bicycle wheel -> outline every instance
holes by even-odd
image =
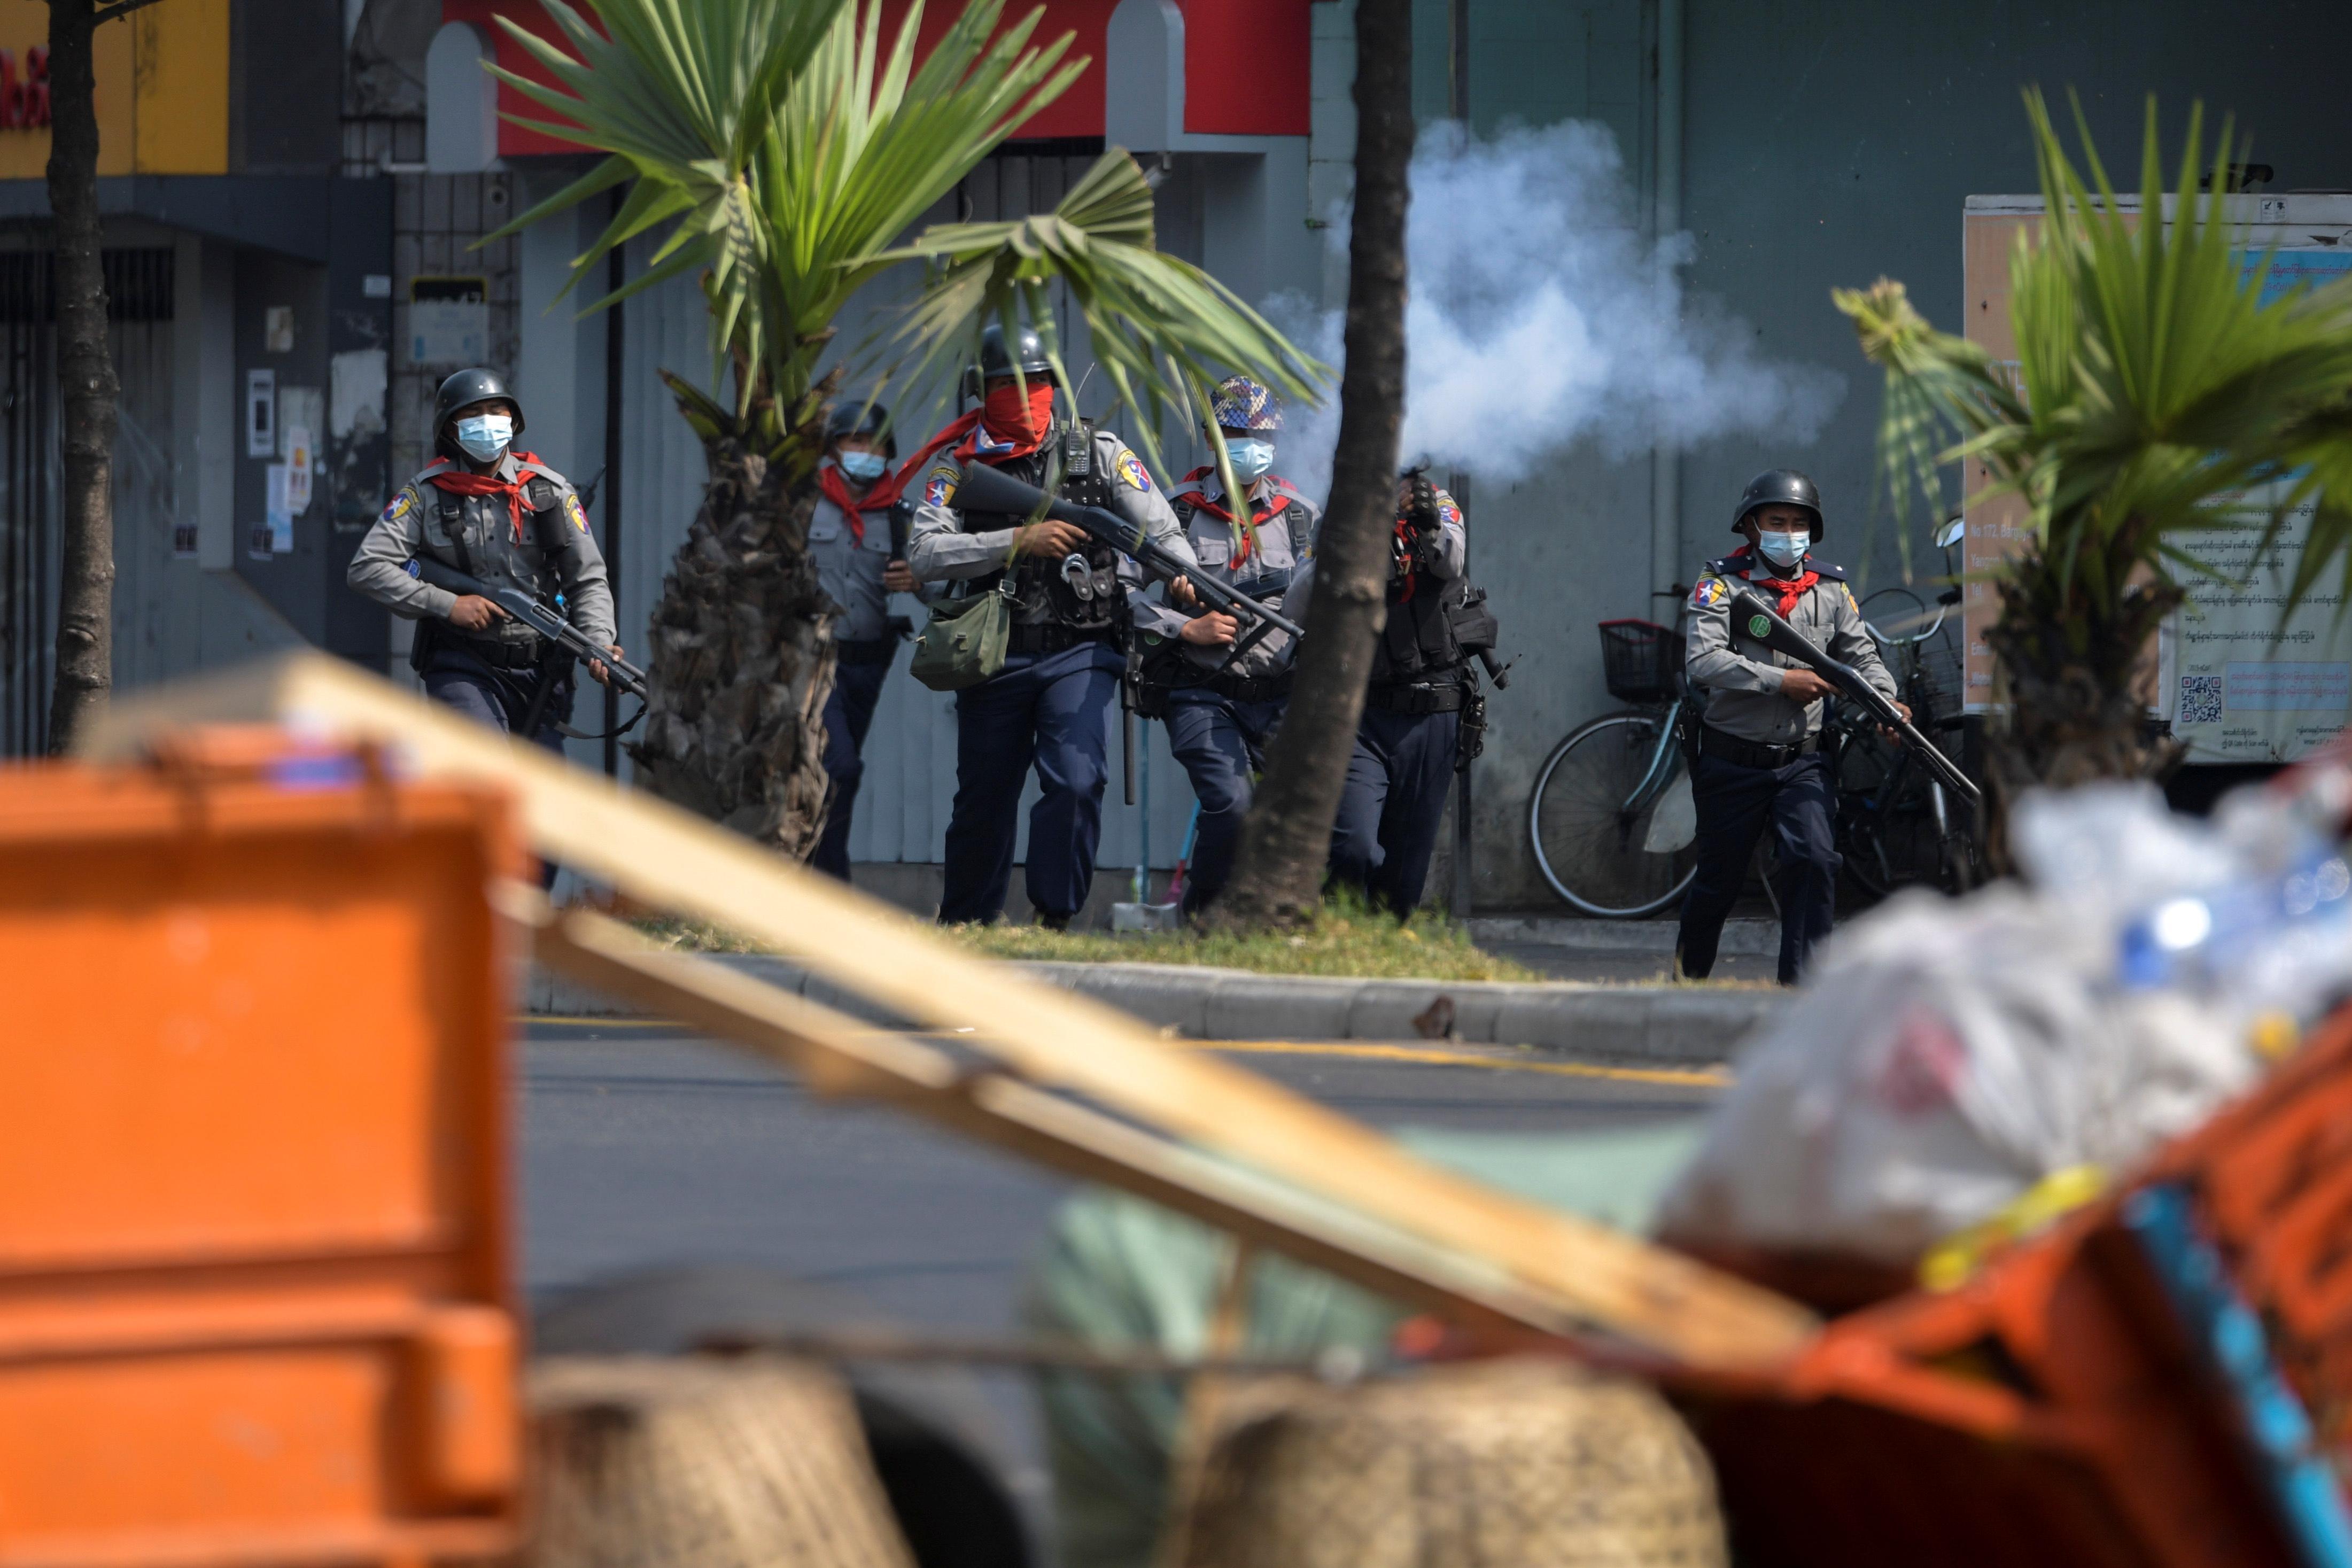
[[[1529,805],[1528,832],[1537,864],[1549,885],[1573,907],[1598,917],[1637,918],[1663,910],[1679,900],[1694,875],[1696,854],[1693,844],[1668,853],[1652,853],[1643,847],[1655,800],[1630,812],[1625,804],[1648,775],[1664,735],[1670,771],[1668,789],[1656,793],[1664,800],[1686,770],[1660,714],[1626,711],[1601,717],[1569,734],[1547,759],[1535,782]]]

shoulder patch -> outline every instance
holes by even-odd
[[[576,493],[567,492],[563,499],[563,505],[566,515],[576,529],[583,534],[589,532],[589,524],[583,506]]]
[[[395,522],[414,508],[415,500],[411,491],[404,487],[392,500],[381,514],[380,521],[387,523]]]
[[[1135,489],[1148,494],[1153,488],[1149,475],[1138,457],[1129,449],[1122,447],[1114,460],[1115,470],[1123,481]]]
[[[1692,607],[1698,609],[1711,609],[1727,602],[1731,590],[1720,576],[1706,576],[1700,579],[1693,587],[1690,601]]]
[[[925,504],[936,507],[945,507],[950,504],[955,493],[960,474],[952,468],[942,467],[935,468],[928,478],[925,489]]]
[[[1440,487],[1433,487],[1441,526],[1461,527],[1464,523],[1464,516],[1457,503],[1448,491]]]

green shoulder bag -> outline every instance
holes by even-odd
[[[933,690],[956,691],[983,682],[999,673],[1006,658],[1010,632],[1018,603],[1008,571],[997,589],[962,598],[941,600],[931,606],[927,623],[916,639],[909,668],[914,679]]]

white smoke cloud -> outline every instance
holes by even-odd
[[[1683,289],[1680,274],[1696,254],[1688,233],[1645,240],[1612,133],[1596,123],[1570,121],[1477,142],[1451,121],[1423,132],[1410,172],[1407,403],[1402,454],[1508,485],[1559,449],[1590,437],[1614,458],[1735,434],[1811,443],[1843,396],[1845,377],[1822,367],[1767,361],[1754,353],[1752,329]],[[1282,472],[1311,497],[1326,495],[1339,414],[1336,395],[1322,409],[1292,410],[1278,461]],[[1266,313],[1303,347],[1335,366],[1343,361],[1343,318],[1293,292],[1268,301]],[[1344,208],[1326,233],[1343,261],[1349,227]]]

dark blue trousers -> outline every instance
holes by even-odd
[[[1793,985],[1808,961],[1814,943],[1828,934],[1833,920],[1835,879],[1843,861],[1834,846],[1835,793],[1828,755],[1815,752],[1778,769],[1752,768],[1702,754],[1691,775],[1696,817],[1696,868],[1683,910],[1677,943],[1682,972],[1690,978],[1705,978],[1713,967],[1722,927],[1741,891],[1754,850],[1768,822],[1777,833],[1782,879],[1780,893],[1782,926],[1778,979]]]
[[[1360,889],[1372,906],[1407,916],[1420,904],[1454,769],[1460,715],[1458,711],[1415,715],[1367,707],[1360,726],[1333,833],[1329,874],[1331,884]]]
[[[945,884],[939,919],[947,923],[993,921],[1003,912],[1016,847],[1018,802],[1033,762],[1044,794],[1031,812],[1025,877],[1029,902],[1044,915],[1068,917],[1082,908],[1091,889],[1108,770],[1108,735],[1125,659],[1106,641],[1092,641],[1048,657],[1012,656],[997,677],[958,693],[958,786],[945,843]]]
[[[836,665],[834,687],[824,711],[825,747],[823,762],[830,780],[826,825],[810,861],[814,868],[846,882],[850,877],[847,843],[854,806],[863,776],[862,745],[869,731],[880,691],[892,666],[887,662]]]
[[[421,677],[428,697],[490,728],[513,735],[526,721],[541,677],[538,669],[496,669],[462,650],[445,646],[435,649]],[[564,742],[557,726],[569,721],[572,700],[572,678],[568,674],[558,678],[558,685],[545,707],[533,742],[561,754]]]
[[[523,726],[543,675],[538,669],[495,669],[481,660],[446,644],[433,650],[421,677],[428,697],[486,726],[511,735]],[[543,710],[533,742],[562,755],[564,741],[557,726],[568,721],[573,700],[573,677],[568,672],[562,676]],[[558,868],[553,862],[541,862],[542,889],[552,887]]]
[[[1198,914],[1228,881],[1240,829],[1252,800],[1251,773],[1262,770],[1265,748],[1286,708],[1286,701],[1236,703],[1207,688],[1176,690],[1169,696],[1165,722],[1173,756],[1185,768],[1199,805],[1196,836],[1183,897],[1183,913]]]

